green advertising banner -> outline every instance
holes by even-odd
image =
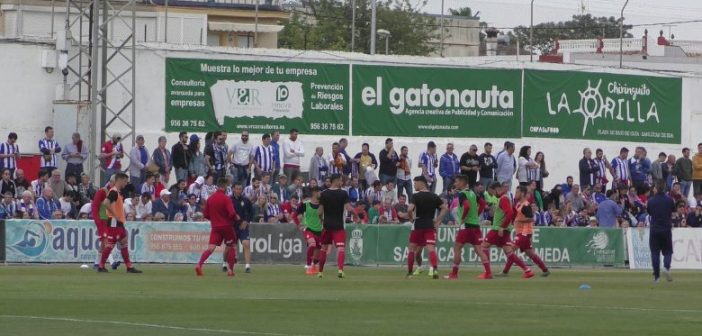
[[[201,132],[219,130],[230,132],[240,132],[245,129],[255,133],[289,130],[294,127],[306,134],[349,135],[349,66],[340,64],[276,62],[253,61],[186,59],[166,58],[166,112],[165,129],[170,132],[187,131]]]
[[[533,245],[537,254],[549,265],[569,266],[584,265],[607,265],[624,266],[625,256],[624,238],[622,230],[613,229],[565,228],[536,228],[533,237]],[[405,264],[408,252],[407,245],[411,227],[407,225],[355,225],[347,227],[348,245],[347,262],[356,265],[385,264]],[[437,233],[437,255],[441,264],[451,264],[454,257],[453,246],[459,227],[441,227]],[[466,263],[479,264],[479,259],[471,247],[465,246],[462,259]],[[492,263],[505,263],[506,257],[501,249],[491,248],[490,257]],[[426,250],[423,256],[427,257]],[[484,235],[488,232],[485,228]],[[526,258],[522,253],[521,257]]]
[[[464,137],[520,138],[521,96],[521,70],[407,67],[352,65],[353,79],[353,135],[367,136]]]
[[[680,78],[672,78],[622,75],[601,73],[525,70],[524,91],[523,136],[528,137],[575,139],[610,140],[636,142],[671,143],[677,144],[681,143],[681,118],[682,82]]]

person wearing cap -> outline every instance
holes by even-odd
[[[173,145],[171,149],[172,160],[172,164],[175,169],[176,177],[176,181],[183,180],[187,180],[188,176],[189,167],[190,161],[190,153],[189,148],[187,144],[188,138],[187,132],[179,132],[179,142]]]
[[[198,176],[194,182],[188,187],[187,194],[190,195],[192,194],[197,195],[198,201],[202,192],[202,188],[205,183],[205,178],[202,176]]]
[[[130,176],[130,183],[137,188],[141,183],[145,182],[147,174],[146,167],[148,163],[149,157],[148,151],[145,146],[145,141],[143,135],[138,135],[136,138],[136,145],[131,150],[129,155],[130,163],[128,167],[128,171]]]
[[[121,170],[121,160],[124,156],[122,145],[120,142],[122,138],[119,133],[113,133],[111,139],[105,142],[102,147],[100,157],[104,171],[101,181],[101,185],[105,185],[110,177]]]
[[[84,171],[83,163],[88,157],[88,146],[84,144],[79,133],[75,132],[72,136],[72,143],[66,146],[65,150],[61,154],[62,158],[67,162],[65,173],[65,177],[72,176],[79,177]]]
[[[160,191],[158,200],[152,202],[152,216],[159,212],[165,214],[165,221],[173,221],[175,214],[177,211],[175,203],[171,201],[171,197],[172,193],[166,189]]]

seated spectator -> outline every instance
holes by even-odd
[[[396,210],[394,209],[392,199],[391,197],[388,197],[383,200],[382,206],[379,210],[380,215],[379,216],[379,224],[398,224],[399,222]]]
[[[263,197],[258,197],[257,202],[253,202],[253,222],[258,223],[264,223],[265,218],[265,214],[267,210],[267,203],[268,203],[267,199]]]
[[[257,203],[261,195],[261,183],[259,179],[255,177],[254,177],[251,184],[245,187],[243,193],[245,197],[249,198],[249,200],[253,203]],[[208,184],[207,179],[206,181],[206,187]]]
[[[672,215],[671,222],[673,227],[679,227],[677,228],[687,227],[687,219],[686,202],[680,201],[681,202],[676,202],[675,207],[676,205],[676,211]]]
[[[290,196],[296,195],[298,197],[298,201],[303,199],[303,181],[302,177],[298,175],[294,180],[292,184],[288,186],[288,192]]]
[[[35,197],[41,197],[43,194],[43,190],[48,186],[48,182],[50,174],[48,170],[41,169],[38,174],[38,179],[31,181],[31,189]]]
[[[4,195],[9,192],[14,196],[12,197],[17,197],[17,190],[15,182],[11,179],[11,171],[8,169],[3,169],[2,172],[2,176],[0,182],[0,194]]]
[[[354,208],[354,213],[356,217],[360,222],[361,223],[365,224],[369,224],[369,216],[367,211],[366,210],[366,205],[368,205],[364,202],[357,202]],[[348,222],[353,222],[353,216],[349,216]]]
[[[74,199],[76,192],[66,190],[64,194],[59,200],[60,208],[63,213],[63,218],[70,219],[76,219],[78,216],[78,210],[75,203]]]
[[[202,189],[205,183],[205,178],[202,176],[198,176],[192,184],[188,187],[188,192],[187,190],[188,195],[193,195],[191,194],[197,195],[198,199],[202,193]]]
[[[214,177],[213,175],[209,175],[205,178],[205,182],[201,189],[200,199],[205,201],[212,195],[216,192],[217,188],[217,187],[214,183]]]
[[[87,203],[83,204],[79,211],[78,219],[92,219],[92,206],[91,201]]]
[[[166,221],[173,221],[175,215],[178,211],[175,203],[171,199],[172,194],[169,190],[163,189],[160,193],[160,198],[152,203],[152,213],[155,219],[157,213],[163,214]]]
[[[399,222],[404,223],[410,222],[411,220],[410,214],[408,210],[407,195],[403,194],[399,196],[398,204],[397,202],[394,207],[395,211],[396,211]]]
[[[297,195],[291,195],[290,200],[282,204],[281,208],[283,215],[283,222],[288,223],[296,223],[299,227],[299,220],[296,216],[299,204],[299,200]]]
[[[278,176],[278,183],[271,187],[271,192],[276,194],[281,203],[285,204],[284,203],[288,201],[290,196],[289,194],[287,182],[289,181],[286,175],[282,174]]]
[[[197,201],[197,196],[194,194],[189,194],[188,197],[186,215],[186,219],[189,221],[194,221],[193,216],[198,212],[202,212],[202,208],[201,210],[199,203]]]
[[[368,211],[368,223],[371,224],[379,224],[380,210],[381,205],[380,201],[374,201],[370,204],[372,205],[370,209]]]
[[[552,224],[552,220],[550,212],[546,211],[543,211],[539,209],[537,204],[532,203],[531,206],[532,206],[532,210],[534,214],[534,220],[535,226],[551,226]]]
[[[42,196],[37,199],[36,204],[37,210],[39,214],[39,219],[50,220],[54,218],[54,214],[57,210],[61,210],[59,203],[54,198],[54,193],[52,189],[47,187],[42,190]]]
[[[156,192],[155,184],[158,178],[156,174],[151,173],[147,173],[144,181],[138,189],[138,192],[142,195],[145,193],[149,193],[152,197],[152,201],[155,201],[157,199],[158,195]]]
[[[65,217],[61,209],[56,209],[58,210],[54,210],[51,215],[51,219],[55,220],[64,219]]]
[[[69,189],[66,182],[62,178],[61,173],[57,168],[51,172],[51,179],[47,182],[47,186],[51,188],[54,192],[54,201],[58,201],[61,196],[64,195],[65,191]]]
[[[78,185],[77,181],[76,176],[72,175],[68,175],[66,178],[66,190],[73,191],[78,191]]]
[[[359,179],[355,177],[351,179],[350,178],[350,183],[349,187],[345,188],[349,196],[350,202],[350,203],[355,204],[360,201],[364,201],[366,198],[364,197],[365,193],[362,188],[359,184]]]
[[[695,210],[691,212],[687,215],[687,219],[686,221],[687,227],[695,228],[699,228],[702,227],[702,205],[698,204],[697,206],[696,204]]]
[[[544,206],[550,209],[552,205],[558,210],[562,209],[562,207],[565,203],[565,198],[563,194],[562,187],[561,185],[556,185],[551,190],[548,195],[544,197]]]
[[[166,220],[166,216],[163,214],[165,213],[157,212],[153,215],[153,221],[156,222],[162,222]]]
[[[596,204],[600,204],[609,198],[603,191],[604,187],[603,189],[602,183],[597,182],[593,188],[592,201]]]
[[[22,197],[18,205],[18,218],[27,219],[39,219],[39,213],[34,202],[34,193],[30,190],[26,190],[22,193]]]
[[[11,219],[15,218],[18,214],[18,206],[13,194],[9,190],[3,195],[3,199],[0,203],[0,219]]]
[[[597,228],[599,227],[596,216],[595,218],[594,216],[590,217],[589,218],[589,219],[587,227],[590,228]]]
[[[568,176],[566,180],[566,183],[561,184],[561,190],[564,195],[568,195],[572,190],[572,188],[574,185],[574,181],[572,176]]]
[[[382,187],[381,191],[382,193],[381,200],[385,200],[386,198],[390,198],[391,200],[391,204],[396,204],[398,201],[398,197],[394,182],[392,181],[387,181],[385,186]]]
[[[312,178],[310,179],[309,179],[306,186],[304,187],[303,188],[303,195],[308,195],[304,197],[308,197],[310,194],[311,196],[311,189],[315,187],[318,187],[318,182],[316,179]]]
[[[600,203],[597,210],[596,217],[600,227],[609,228],[616,228],[618,225],[618,219],[622,214],[624,210],[622,206],[618,202],[618,192],[615,190],[608,190],[606,195],[608,199],[606,199]]]
[[[31,186],[30,181],[27,180],[24,173],[24,170],[20,169],[16,169],[14,182],[16,187],[16,194],[19,198],[25,190],[31,190]]]
[[[277,195],[273,194],[269,198],[264,216],[264,222],[269,223],[279,223],[284,222],[285,218],[280,205],[279,200]]]
[[[552,220],[551,221],[551,226],[560,227],[566,226],[564,224],[564,219],[560,212],[555,206],[551,206],[551,207],[548,211],[550,214]]]
[[[192,221],[197,222],[202,222],[206,221],[202,212],[197,212],[192,215]]]
[[[87,174],[83,173],[80,178],[81,180],[80,184],[78,184],[77,189],[79,193],[81,205],[82,204],[90,203],[93,199],[97,191],[97,189],[91,181],[89,176]]]
[[[147,192],[140,194],[138,202],[135,208],[135,220],[149,220],[153,216],[152,207],[151,194]]]
[[[383,198],[382,197],[383,193],[382,190],[382,186],[381,182],[378,180],[374,182],[373,182],[372,186],[368,188],[365,194],[366,198],[366,202],[368,202],[368,204],[373,204],[373,202],[381,202]]]
[[[572,186],[571,192],[567,194],[566,198],[566,202],[570,202],[572,207],[573,211],[579,212],[586,208],[586,202],[584,198],[580,193],[580,186],[576,184]]]
[[[577,226],[576,218],[577,216],[577,212],[573,210],[572,203],[568,201],[566,201],[561,212],[561,215],[563,219],[563,226],[571,227],[573,226]]]
[[[668,194],[668,196],[676,202],[683,201],[685,197],[682,194],[681,184],[678,182],[674,182],[671,189]]]

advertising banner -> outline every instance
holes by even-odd
[[[575,139],[608,140],[635,142],[670,143],[678,144],[681,142],[682,82],[680,78],[655,77],[569,71],[547,71],[525,70],[524,89],[523,137]]]
[[[75,262],[92,263],[95,259],[99,244],[92,221],[41,221],[11,220],[6,223],[7,262]],[[129,236],[129,251],[134,262],[178,263],[197,263],[202,252],[208,247],[210,223],[132,222],[126,225]],[[252,260],[257,263],[303,263],[303,241],[302,236],[294,224],[252,224],[250,230],[251,238]],[[222,263],[221,253],[215,253],[208,262]],[[240,243],[238,251],[243,251]]]
[[[677,228],[673,230],[673,249],[672,268],[677,269],[702,269],[702,230],[694,228]],[[652,269],[651,255],[649,245],[649,235],[650,233],[648,228],[631,228],[626,231],[630,269]],[[661,264],[663,259],[661,255]]]
[[[521,98],[521,71],[517,70],[411,67],[353,65],[353,135],[367,136],[460,137],[520,138]]]
[[[166,58],[166,114],[165,127],[168,132],[189,131],[210,131],[221,130],[238,133],[246,129],[253,133],[286,132],[294,128],[305,134],[349,135],[349,66],[340,64],[190,59]]]

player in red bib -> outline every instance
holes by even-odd
[[[414,178],[414,187],[417,192],[412,197],[409,208],[409,212],[413,214],[414,220],[413,228],[410,234],[409,241],[409,253],[407,258],[408,268],[407,278],[413,277],[413,268],[417,251],[421,251],[423,245],[429,252],[429,258],[432,269],[432,276],[435,280],[439,278],[438,269],[438,260],[435,248],[436,240],[436,231],[448,211],[447,206],[437,195],[429,191],[427,181],[424,176],[418,176]],[[439,210],[438,216],[435,216],[437,210]]]
[[[514,253],[514,243],[512,243],[510,238],[511,230],[510,226],[515,215],[515,212],[510,198],[506,195],[509,185],[498,182],[494,182],[491,186],[496,192],[497,197],[499,197],[498,204],[494,210],[493,223],[491,230],[488,233],[486,238],[483,242],[481,247],[488,253],[491,246],[502,248],[507,258],[508,262],[517,264],[523,269],[528,270],[522,259]]]
[[[337,249],[338,278],[345,278],[344,268],[346,235],[344,224],[344,209],[352,213],[354,210],[350,204],[350,200],[347,192],[341,189],[341,174],[333,174],[331,177],[331,187],[323,191],[320,196],[318,213],[323,214],[323,229],[321,239],[322,248],[319,253],[319,270],[318,277],[322,279],[324,267],[328,254],[331,250],[331,244],[334,243]],[[357,222],[357,218],[354,212],[353,219]]]
[[[105,263],[110,255],[115,245],[119,243],[119,248],[128,273],[141,273],[143,272],[133,267],[129,257],[128,246],[128,234],[125,228],[126,218],[124,210],[124,203],[121,193],[124,187],[128,184],[129,178],[125,173],[118,173],[114,175],[114,185],[110,190],[102,204],[109,217],[107,224],[108,228],[107,243],[102,252],[101,260],[99,265],[98,272],[108,272],[105,268]]]
[[[532,238],[534,225],[534,221],[533,217],[534,213],[528,200],[529,196],[526,187],[520,186],[517,190],[515,197],[516,201],[515,208],[516,217],[514,222],[517,235],[514,243],[516,247],[529,256],[535,264],[537,264],[542,271],[542,276],[546,277],[551,274],[541,259],[535,252],[532,245]],[[516,259],[512,261],[508,260],[501,275],[506,276],[511,268],[512,262],[517,263]],[[534,276],[533,272],[529,268],[525,268],[524,278],[530,278]]]
[[[203,252],[195,270],[197,276],[203,276],[203,272],[202,267],[214,250],[224,242],[226,259],[228,264],[227,276],[234,276],[234,265],[236,261],[236,232],[235,234],[233,223],[240,219],[234,208],[231,198],[227,196],[225,192],[229,181],[224,177],[220,177],[217,183],[217,191],[207,199],[206,205],[203,213],[204,217],[210,221],[211,225],[211,230],[208,249]]]

